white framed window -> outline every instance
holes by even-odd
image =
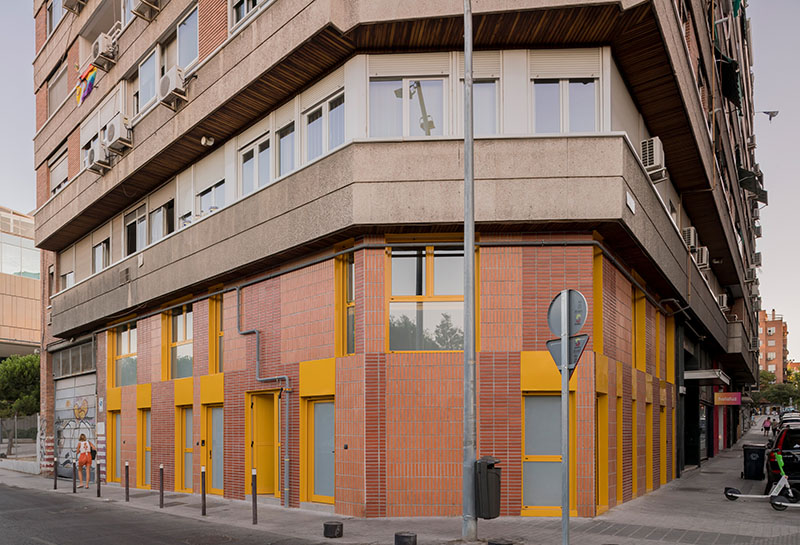
[[[762,334],[763,332],[763,327],[759,327],[758,330],[759,334]]]
[[[144,248],[147,243],[147,222],[146,205],[143,204],[124,216],[125,242],[125,256],[130,255]]]
[[[774,335],[776,331],[776,328],[774,327],[770,327],[768,328],[767,329],[767,335]]]
[[[281,129],[277,132],[278,140],[278,146],[277,155],[278,163],[277,168],[279,177],[283,176],[293,171],[295,167],[294,150],[295,152],[295,124],[292,122]]]
[[[120,0],[122,7],[121,11],[122,15],[122,24],[125,28],[135,17],[132,12],[133,5],[135,0]]]
[[[259,0],[230,0],[230,21],[232,21],[231,27],[235,27],[243,20],[257,7]]]
[[[189,67],[197,62],[199,52],[198,9],[196,6],[177,24],[177,65],[185,71]]]
[[[50,0],[47,4],[47,36],[49,37],[63,17],[64,13],[63,0]]]
[[[775,340],[768,340],[767,345],[770,346],[775,346],[776,344]]]
[[[241,182],[241,195],[244,196],[250,194],[257,188],[265,187],[271,183],[273,179],[271,165],[272,165],[270,139],[269,132],[254,143],[240,150],[239,159],[239,178]]]
[[[56,70],[48,81],[48,93],[47,97],[48,105],[48,118],[51,117],[68,96],[69,92],[69,87],[67,73],[67,67],[66,63],[62,63],[62,65]]]
[[[225,180],[221,180],[212,186],[198,194],[199,208],[199,215],[204,215],[208,213],[212,213],[225,206],[225,199],[224,190]]]
[[[767,360],[770,361],[776,359],[776,353],[774,352],[768,352],[767,355]]]
[[[776,370],[776,365],[772,364],[767,366],[769,372],[773,372],[773,374]]]
[[[50,188],[52,194],[56,193],[65,186],[68,181],[68,158],[66,144],[53,155],[52,160],[48,161]]]
[[[599,122],[599,89],[598,78],[591,78],[547,79],[532,79],[533,111],[533,124],[534,132],[538,134],[571,133],[594,132],[598,130]]]
[[[107,238],[100,243],[94,246],[92,252],[92,273],[94,274],[101,271],[109,266],[110,256],[110,240]]]
[[[387,137],[410,136],[416,137],[439,136],[447,134],[445,111],[447,113],[446,92],[447,78],[437,77],[428,78],[372,78],[369,83],[369,134],[373,137]]]
[[[158,51],[155,49],[139,64],[138,71],[138,89],[134,103],[134,107],[135,115],[146,109],[151,103],[155,101],[156,95],[157,65],[156,59]]]
[[[150,236],[150,244],[154,243],[173,232],[175,224],[174,217],[174,199],[170,201],[150,212],[149,218]]]
[[[498,122],[499,118],[498,83],[497,79],[481,79],[473,82],[473,127],[475,136],[485,136],[494,135],[499,132],[499,126]]]
[[[344,143],[344,115],[345,109],[344,94],[340,92],[338,94],[313,107],[303,115],[305,134],[305,161],[311,161]]]
[[[62,291],[71,287],[75,284],[75,275],[73,271],[71,271],[64,274],[60,275],[60,287]]]

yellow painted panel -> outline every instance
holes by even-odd
[[[663,485],[667,483],[667,455],[666,444],[667,440],[666,427],[666,408],[662,406],[659,411],[660,425],[659,432],[660,430],[660,440],[659,444],[660,450],[660,484]]]
[[[652,403],[646,403],[645,420],[645,429],[646,433],[645,438],[646,464],[646,474],[645,478],[646,488],[647,492],[652,491],[653,487],[653,433],[654,429],[653,412],[653,407]]]
[[[137,408],[140,409],[146,408],[150,408],[152,404],[151,384],[147,383],[145,384],[138,384],[136,390]]]
[[[522,516],[551,517],[561,517],[561,507],[541,506],[532,506],[530,507],[524,507],[521,511]],[[577,517],[577,509],[570,509],[570,517]]]
[[[608,394],[608,368],[609,362],[607,357],[595,352],[595,359],[596,383],[596,391],[599,393]]]
[[[329,358],[325,359],[300,362],[300,397],[321,396],[327,396],[334,395],[335,391],[335,358]]]
[[[193,377],[185,377],[187,378],[175,379],[174,382],[174,400],[175,406],[193,405]]]
[[[634,367],[631,371],[631,399],[635,401],[638,399],[639,394],[637,386],[638,386],[638,370]]]
[[[114,388],[107,388],[106,410],[111,411],[121,411],[121,387]]]
[[[597,487],[596,504],[598,513],[608,509],[609,501],[609,477],[608,473],[609,459],[609,424],[608,420],[609,416],[608,396],[603,394],[598,394],[596,400],[596,443]]]
[[[666,389],[666,384],[662,383],[661,382],[660,391],[660,406],[665,407],[666,405],[667,396]]]
[[[201,404],[219,404],[224,403],[224,373],[217,373],[209,375],[204,375],[200,377],[201,400]]]
[[[521,354],[521,391],[538,391],[561,392],[561,375],[548,351],[523,351]],[[570,391],[574,391],[578,382],[575,373],[569,382],[569,387]]]

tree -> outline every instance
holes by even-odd
[[[462,329],[455,326],[449,313],[443,313],[440,323],[436,326],[434,335],[436,343],[441,350],[464,350],[464,333]]]
[[[40,382],[39,369],[40,363],[38,355],[13,355],[0,362],[0,417],[28,415],[38,412],[40,401]],[[8,454],[10,454],[13,447],[13,440],[9,439]]]
[[[772,384],[763,391],[764,398],[765,398],[772,403],[785,406],[790,404],[790,399],[797,400],[800,393],[793,384]]]
[[[776,379],[776,375],[770,371],[762,370],[759,374],[759,386],[761,390],[765,389],[766,387],[775,383]]]

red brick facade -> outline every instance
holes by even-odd
[[[199,0],[198,24],[199,26],[199,60],[201,61],[205,58],[219,46],[224,42],[228,35],[228,0]]]

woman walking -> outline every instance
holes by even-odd
[[[763,435],[765,436],[769,436],[769,434],[771,426],[771,421],[768,415],[764,420],[762,424],[763,430]]]
[[[94,445],[86,439],[85,434],[81,433],[76,451],[78,458],[78,473],[81,484],[81,487],[89,488],[90,469],[92,460],[91,451],[95,449]],[[83,467],[85,474],[85,485],[84,482],[84,474],[80,471]]]

